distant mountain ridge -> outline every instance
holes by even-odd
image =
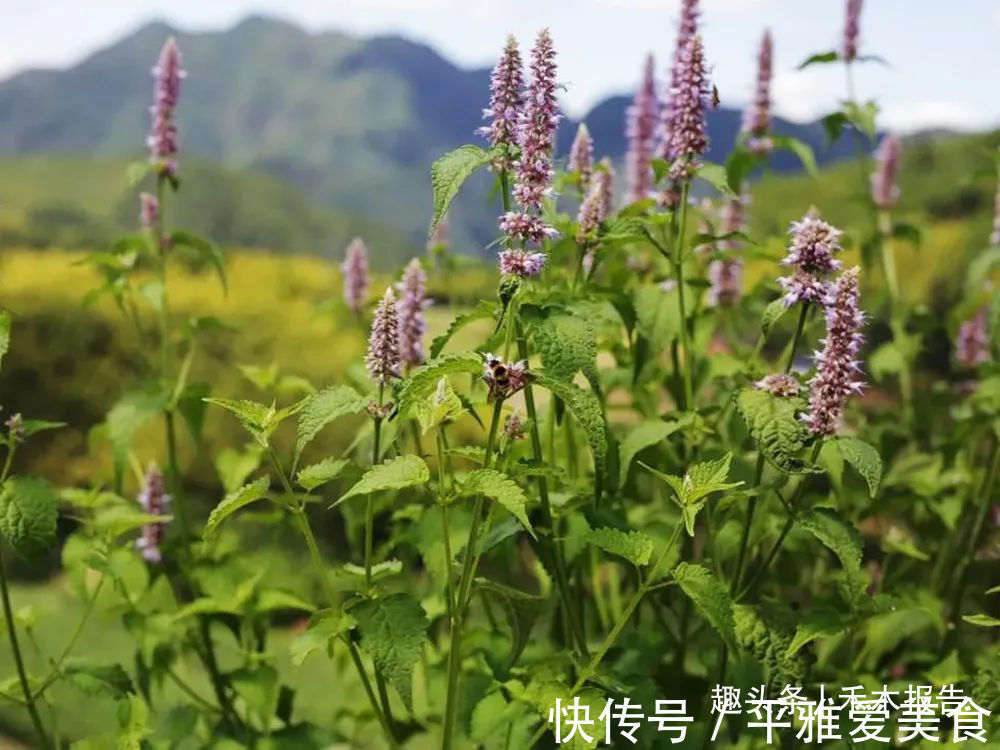
[[[147,24],[67,70],[27,70],[0,83],[0,156],[52,153],[136,157],[143,151],[152,83],[149,70],[165,37],[177,36],[189,74],[183,86],[179,116],[183,152],[233,168],[265,172],[297,187],[320,205],[384,225],[416,242],[422,241],[430,212],[429,166],[437,156],[463,143],[473,142],[489,92],[489,70],[459,68],[427,46],[392,35],[362,39],[336,32],[311,33],[283,20],[253,16],[224,31],[192,33],[160,23]],[[470,185],[454,212],[453,230],[458,247],[475,253],[494,237],[496,208],[489,203],[489,177],[483,174]],[[624,119],[630,96],[613,96],[599,103],[584,116],[600,154],[620,160],[625,152]],[[721,160],[740,129],[740,112],[722,107],[708,116],[713,160]],[[822,164],[848,152],[846,142],[827,149],[821,124],[793,124],[779,119],[775,130],[812,144]],[[559,148],[567,149],[578,121],[568,118],[560,125]],[[782,152],[771,164],[777,170],[797,168],[796,158]]]

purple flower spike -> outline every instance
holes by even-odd
[[[521,154],[516,164],[517,176],[513,192],[518,203],[526,208],[540,209],[544,198],[550,189],[553,174],[552,155],[556,130],[560,117],[556,95],[556,76],[555,53],[551,36],[545,28],[539,34],[532,52],[530,68],[532,75],[518,129]]]
[[[827,296],[830,286],[824,278],[841,267],[842,263],[833,256],[842,250],[840,243],[842,232],[810,212],[797,222],[792,222],[789,231],[792,238],[787,257],[780,262],[794,268],[793,276],[777,279],[785,292],[785,301],[788,306],[804,302],[822,302]]]
[[[154,229],[158,218],[159,210],[159,204],[156,196],[147,192],[142,192],[140,195],[140,212],[139,216],[141,225],[144,229],[150,230]]]
[[[861,369],[857,359],[863,339],[860,330],[866,319],[858,304],[859,289],[858,268],[854,267],[844,272],[830,291],[826,301],[826,336],[822,341],[823,349],[816,353],[817,372],[810,382],[809,410],[802,418],[813,433],[826,437],[835,435],[841,426],[847,396],[860,393],[865,385],[859,376]]]
[[[403,364],[408,367],[418,366],[425,361],[425,353],[423,348],[422,337],[426,330],[424,311],[428,305],[426,297],[426,275],[418,259],[412,259],[406,268],[402,281],[398,286],[401,296],[397,306],[397,312],[399,331],[399,352]]]
[[[705,118],[706,108],[711,96],[704,59],[703,47],[700,36],[694,36],[689,41],[680,60],[676,74],[677,84],[671,90],[671,126],[669,146],[669,159],[672,163],[669,177],[674,180],[690,179],[699,165],[697,159],[707,150],[709,143]]]
[[[370,376],[381,386],[387,385],[392,378],[400,375],[399,335],[395,296],[390,286],[385,292],[376,309],[371,329],[365,363]]]
[[[163,46],[157,64],[152,70],[155,82],[154,91],[154,102],[150,109],[152,123],[147,142],[152,162],[160,174],[175,175],[178,169],[176,159],[179,149],[178,130],[174,118],[175,110],[179,100],[181,79],[187,75],[181,66],[181,54],[174,38],[169,37]]]
[[[847,0],[842,56],[845,62],[850,63],[856,59],[858,51],[859,21],[862,5],[862,0]]]
[[[579,173],[581,190],[585,192],[589,186],[593,171],[593,163],[594,147],[593,140],[586,125],[581,123],[578,129],[570,150],[567,168],[569,172]]]
[[[739,258],[727,257],[714,260],[709,264],[708,272],[710,282],[709,301],[710,306],[731,307],[738,302],[742,294],[742,283],[743,263]],[[748,198],[743,197],[728,200],[721,211],[721,228],[723,234],[745,231],[745,206]],[[721,250],[736,251],[742,248],[740,241],[735,239],[727,239],[720,243]]]
[[[876,165],[875,171],[871,177],[871,190],[873,202],[879,209],[889,209],[897,203],[900,192],[897,182],[897,178],[901,151],[901,141],[898,136],[888,135],[882,140],[875,155]]]
[[[171,501],[170,495],[166,494],[164,477],[155,464],[150,464],[143,481],[143,485],[137,500],[145,512],[154,516],[165,516]],[[162,554],[161,545],[165,533],[164,522],[157,522],[144,525],[141,530],[141,536],[136,541],[136,547],[145,560],[151,563],[162,563]]]
[[[367,249],[363,241],[356,237],[349,244],[346,251],[344,260],[341,265],[341,269],[343,276],[343,291],[345,303],[356,314],[360,314],[366,301],[369,287]]]
[[[989,340],[986,314],[988,310],[983,305],[972,317],[961,324],[958,333],[955,348],[955,359],[962,367],[973,368],[989,360]]]
[[[516,40],[513,36],[509,36],[500,59],[494,68],[491,77],[491,89],[490,106],[482,111],[485,119],[489,119],[492,124],[480,128],[477,133],[487,138],[491,147],[503,147],[507,149],[517,142],[518,122],[522,111],[524,92],[522,61]],[[498,171],[508,171],[512,165],[508,156],[502,155],[494,161],[493,168]]]
[[[589,191],[581,205],[577,216],[578,228],[575,240],[580,244],[586,244],[592,239],[598,228],[599,224],[607,218],[611,211],[613,196],[613,182],[614,172],[609,159],[605,158],[601,162],[599,168],[596,172]]]
[[[659,105],[654,77],[654,58],[650,53],[645,60],[642,79],[633,101],[626,113],[626,136],[628,144],[626,156],[626,167],[627,185],[626,202],[632,203],[649,197],[652,189],[653,177],[651,166]]]
[[[540,252],[533,252],[517,249],[508,249],[500,252],[499,257],[499,267],[502,274],[516,276],[523,278],[536,276],[540,274],[547,260],[547,256]]]
[[[758,55],[758,71],[753,102],[745,112],[742,124],[742,133],[747,136],[747,144],[751,151],[758,154],[766,154],[772,150],[773,144],[769,136],[771,125],[771,117],[770,113],[771,103],[770,92],[773,62],[773,44],[770,31],[766,30],[762,38]]]
[[[998,182],[997,190],[995,198],[995,212],[992,231],[990,237],[990,245],[1000,245],[1000,182]]]
[[[680,85],[679,74],[682,67],[682,60],[691,39],[696,35],[698,28],[698,0],[682,0],[680,17],[671,68],[669,72],[669,83],[665,105],[661,108],[658,132],[659,142],[656,155],[663,159],[669,159],[673,116],[674,116],[672,91]]]

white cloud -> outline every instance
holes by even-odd
[[[887,105],[879,117],[880,124],[891,129],[906,132],[935,127],[942,127],[960,130],[974,130],[989,126],[990,119],[967,103],[949,100],[928,99],[924,100]]]
[[[830,72],[816,68],[800,71],[786,71],[775,74],[772,85],[772,95],[775,111],[782,116],[795,121],[811,120],[832,110],[836,105],[838,97],[836,92],[840,91],[836,83],[831,82]]]

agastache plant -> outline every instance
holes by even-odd
[[[397,315],[396,297],[391,287],[388,287],[376,308],[371,328],[365,362],[369,375],[382,390],[392,379],[400,376],[401,360],[399,345],[399,323]]]
[[[842,232],[810,212],[800,220],[791,224],[789,231],[791,239],[787,255],[780,263],[793,269],[792,276],[779,278],[778,282],[785,292],[785,303],[789,306],[811,302],[821,303],[828,297],[829,287],[828,276],[840,268],[843,263],[835,257],[842,249],[841,242]]]
[[[585,194],[589,187],[593,169],[594,145],[593,140],[585,123],[581,123],[578,127],[577,133],[571,146],[567,166],[568,171],[579,175],[581,192]]]
[[[169,507],[171,498],[166,492],[165,477],[155,464],[151,464],[147,470],[143,480],[142,490],[139,495],[138,501],[144,512],[153,516],[165,516]],[[165,522],[146,523],[141,530],[141,536],[136,542],[136,547],[147,562],[156,563],[162,562],[162,543],[165,531]]]
[[[864,338],[861,332],[866,317],[859,307],[858,267],[854,267],[844,272],[829,291],[823,302],[826,310],[826,333],[821,350],[816,352],[817,372],[809,382],[810,388],[809,409],[802,419],[813,433],[828,437],[836,434],[841,426],[846,402],[849,396],[859,394],[865,385],[860,376],[861,368],[858,358]]]
[[[340,266],[343,278],[343,292],[344,300],[348,308],[357,315],[361,314],[367,301],[369,285],[368,260],[367,247],[361,238],[353,238],[347,247],[344,260]]]
[[[894,135],[887,135],[880,144],[875,156],[875,170],[871,177],[871,192],[873,201],[878,208],[883,210],[891,208],[897,203],[900,193],[897,181],[901,151],[901,141],[899,137]]]
[[[972,368],[989,361],[990,355],[989,335],[987,320],[987,308],[983,305],[970,318],[962,322],[959,327],[955,344],[955,359],[961,367]]]
[[[989,240],[991,245],[996,246],[1000,246],[1000,179],[998,182],[994,203],[994,216],[992,229]]]
[[[658,143],[656,155],[664,159],[670,159],[674,112],[674,90],[681,86],[680,76],[684,66],[684,60],[691,40],[697,34],[699,14],[698,0],[682,0],[681,9],[674,49],[669,70],[664,102],[661,108],[658,130]]]
[[[858,57],[858,40],[860,28],[860,16],[862,8],[862,0],[846,0],[846,7],[841,58],[847,63],[851,63]]]
[[[709,141],[705,116],[712,96],[708,80],[701,37],[696,35],[689,39],[680,57],[675,75],[676,82],[670,91],[670,134],[666,152],[672,164],[668,175],[674,180],[686,180],[691,178],[699,166],[698,158],[708,150]]]
[[[626,202],[630,203],[645,199],[651,195],[653,182],[652,159],[654,154],[657,120],[659,112],[659,106],[654,75],[655,65],[653,55],[649,54],[644,62],[642,78],[633,100],[626,112],[626,127],[625,131],[627,146],[625,161],[626,165]]]
[[[766,30],[762,37],[758,54],[758,67],[753,100],[744,113],[741,129],[750,150],[757,154],[766,154],[772,150],[774,144],[770,137],[771,125],[771,96],[770,92],[773,62],[773,44],[770,30]]]
[[[518,143],[518,131],[521,114],[524,104],[524,86],[522,62],[517,41],[513,36],[509,36],[500,58],[492,72],[491,77],[490,106],[482,111],[484,118],[489,119],[490,124],[479,129],[478,133],[487,138],[491,147],[500,151],[493,161],[493,168],[501,172],[509,171],[514,163],[511,156],[512,147]]]
[[[426,295],[426,275],[419,260],[413,259],[406,267],[402,281],[398,285],[400,297],[397,303],[398,333],[398,346],[400,358],[404,367],[411,368],[422,364],[426,358],[422,338],[427,329],[424,312],[429,304]]]
[[[175,110],[179,101],[181,81],[187,73],[181,68],[181,53],[175,40],[172,36],[164,44],[157,63],[152,72],[155,81],[154,90],[154,102],[150,108],[151,120],[151,129],[147,141],[151,160],[157,171],[172,176],[176,174],[178,167],[176,159],[179,151],[179,138],[177,125],[175,119]]]

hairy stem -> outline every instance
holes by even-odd
[[[688,327],[686,314],[683,243],[685,238],[688,207],[689,182],[685,180],[681,189],[681,199],[679,207],[679,219],[677,232],[675,236],[673,252],[673,262],[677,279],[678,303],[681,329],[682,371],[684,402],[684,409],[689,411],[694,408],[692,377],[693,367],[693,353],[690,343],[690,333]]]

